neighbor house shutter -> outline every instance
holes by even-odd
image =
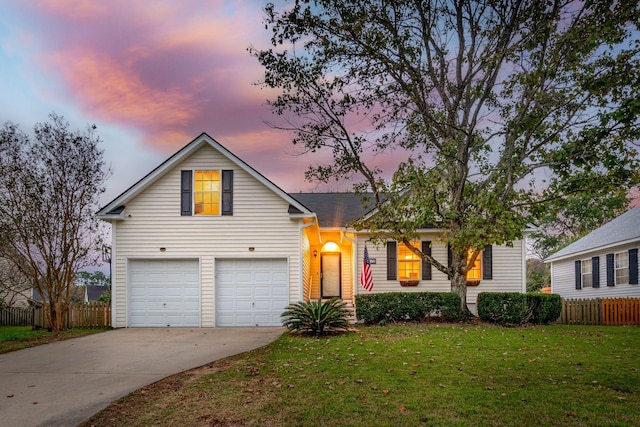
[[[391,241],[387,243],[387,280],[397,280],[397,246],[396,242]]]
[[[189,216],[192,215],[192,170],[182,170],[181,173],[181,215],[185,215]]]
[[[575,264],[575,288],[577,289],[581,289],[581,261],[576,259]]]
[[[628,254],[629,276],[629,284],[639,284],[638,277],[638,248],[633,249],[629,249]]]
[[[233,215],[233,170],[222,170],[222,215]]]
[[[432,280],[432,267],[431,263],[424,260],[422,260],[422,280]],[[431,241],[423,241],[421,244],[421,250],[425,255],[431,256],[432,251],[431,246]]]
[[[611,253],[606,255],[606,272],[607,286],[614,286],[615,284],[615,274],[614,259],[614,255],[615,254]]]
[[[592,284],[593,288],[599,288],[600,286],[600,279],[599,262],[599,258],[600,257],[596,256],[592,258]]]
[[[484,249],[482,256],[482,278],[485,280],[492,280],[492,245],[487,245]]]

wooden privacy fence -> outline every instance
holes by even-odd
[[[111,303],[93,302],[88,304],[71,304],[64,320],[64,328],[106,328],[111,326]],[[46,307],[40,306],[35,308],[14,308],[0,309],[0,326],[31,326],[43,328],[47,327],[45,311]]]
[[[64,320],[64,328],[105,328],[111,326],[111,304],[102,302],[93,302],[88,304],[71,304]],[[35,310],[34,317],[34,326],[39,327],[46,327],[45,307],[39,307]]]
[[[34,313],[34,309],[30,307],[9,307],[5,308],[0,308],[0,326],[29,326],[33,325]]]
[[[599,325],[640,325],[640,298],[596,298],[592,299],[562,299],[562,310],[559,323],[566,324]]]

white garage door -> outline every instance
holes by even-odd
[[[128,302],[129,326],[136,327],[200,327],[200,303],[199,264],[198,260],[130,260],[129,265],[129,289]]]
[[[216,260],[216,326],[282,326],[280,316],[288,304],[288,268],[286,259],[244,259],[240,260]]]

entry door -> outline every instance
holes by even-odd
[[[322,298],[341,297],[341,253],[327,253],[321,255],[321,280]]]

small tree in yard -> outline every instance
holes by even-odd
[[[507,244],[522,237],[526,225],[559,213],[567,200],[579,195],[624,193],[639,180],[636,141],[640,132],[640,45],[638,33],[640,11],[635,0],[571,2],[528,0],[399,0],[362,2],[347,0],[298,0],[279,12],[273,4],[266,6],[266,26],[272,30],[272,48],[264,50],[249,49],[265,69],[263,86],[281,91],[269,104],[285,120],[271,126],[295,132],[294,144],[302,145],[306,152],[329,152],[333,160],[309,168],[306,177],[318,181],[360,177],[355,188],[359,191],[372,191],[378,214],[355,226],[371,230],[378,241],[398,240],[450,278],[452,290],[460,294],[463,313],[469,314],[466,304],[466,275],[482,248],[490,244]],[[443,230],[441,240],[451,246],[451,263],[442,263],[411,243],[428,224]],[[391,152],[404,154],[390,177],[376,166],[376,159]]]
[[[45,317],[49,329],[60,330],[71,299],[71,286],[79,269],[95,263],[94,254],[99,254],[100,241],[99,224],[93,213],[97,210],[99,196],[104,190],[104,183],[109,173],[103,159],[103,151],[98,147],[99,139],[95,134],[95,126],[89,126],[85,133],[71,131],[67,122],[55,114],[50,114],[50,122],[35,124],[33,138],[25,134],[14,124],[7,122],[0,131],[0,255],[10,262],[23,274],[28,277],[46,305]]]

